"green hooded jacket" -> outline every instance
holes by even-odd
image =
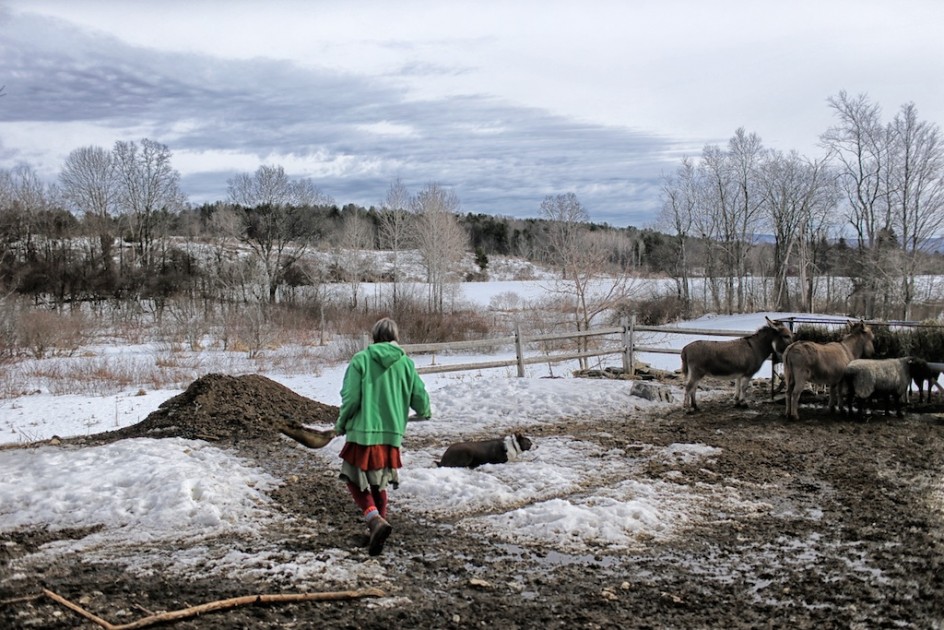
[[[395,342],[381,342],[372,344],[352,357],[344,376],[341,392],[342,403],[335,429],[338,435],[347,435],[347,441],[367,446],[381,444],[400,447],[411,407],[421,417],[428,418],[431,414],[429,397],[412,361]]]

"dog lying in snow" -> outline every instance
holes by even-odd
[[[503,463],[516,459],[522,452],[530,450],[532,446],[532,441],[520,433],[516,433],[507,437],[480,441],[462,442],[449,446],[438,463],[436,461],[437,466],[446,467],[462,467],[475,468],[481,465]]]

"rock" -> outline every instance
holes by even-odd
[[[651,381],[634,381],[631,390],[631,394],[648,400],[669,403],[673,402],[672,392],[669,388]]]

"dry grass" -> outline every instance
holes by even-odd
[[[57,395],[107,395],[131,390],[182,389],[198,378],[212,372],[233,374],[266,373],[319,375],[325,365],[346,361],[363,346],[364,335],[378,318],[393,315],[399,322],[402,340],[412,343],[482,338],[492,334],[487,318],[475,311],[440,314],[426,313],[418,302],[402,300],[397,309],[351,311],[337,305],[324,309],[324,323],[329,330],[321,331],[321,317],[311,308],[252,305],[208,312],[174,303],[160,311],[152,308],[124,306],[110,311],[101,307],[93,313],[41,311],[22,307],[8,310],[17,328],[17,346],[9,349],[0,368],[0,398],[13,398],[27,393],[46,392]]]
[[[164,345],[149,351],[114,353],[93,356],[30,358],[0,368],[0,398],[12,398],[30,393],[47,392],[56,395],[70,394],[100,396],[131,390],[184,389],[196,379],[209,373],[241,374],[245,373],[320,374],[323,364],[330,362],[328,348],[313,348],[306,346],[287,346],[261,353],[250,359],[245,353],[237,351],[194,351],[178,348],[171,350]]]

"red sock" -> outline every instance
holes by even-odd
[[[387,518],[388,497],[386,490],[381,490],[376,486],[371,486],[371,493],[375,506],[376,506],[381,517],[385,519]]]
[[[361,510],[363,514],[367,515],[371,511],[379,511],[374,501],[374,497],[370,491],[363,491],[358,487],[348,481],[347,485],[350,493],[354,501]]]

